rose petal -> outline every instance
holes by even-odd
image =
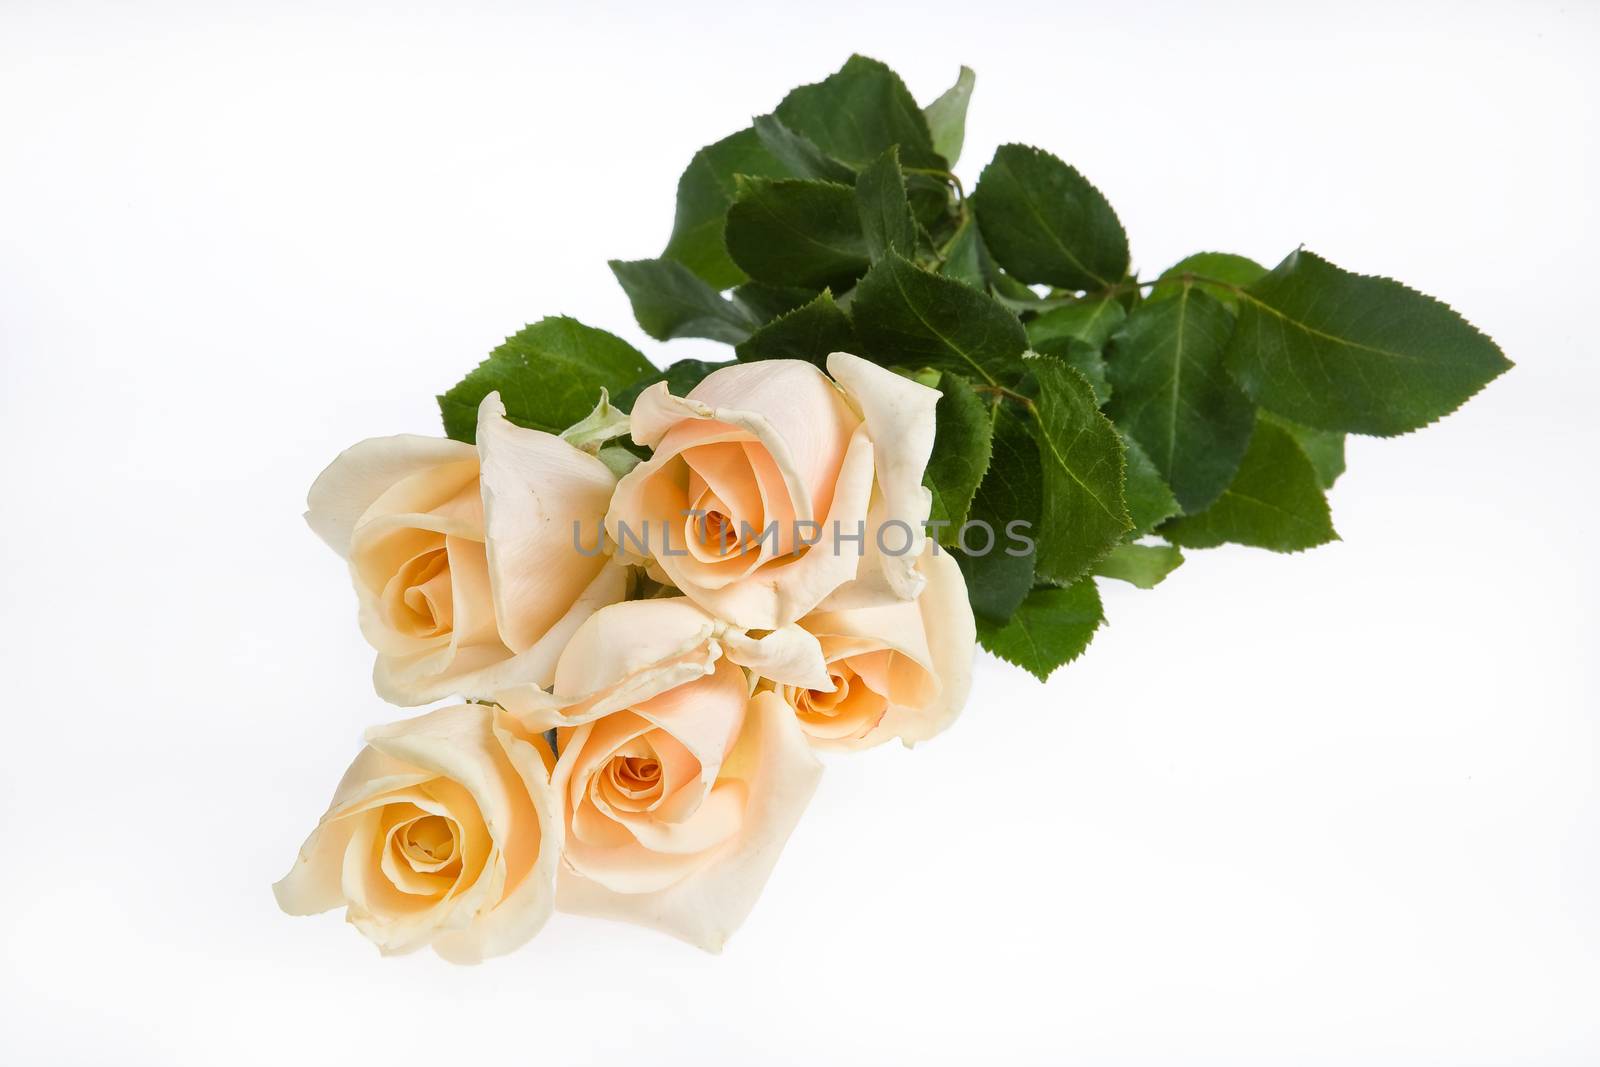
[[[545,924],[554,906],[553,885],[561,851],[562,831],[558,800],[549,782],[549,751],[542,738],[531,734],[507,714],[493,717],[493,728],[496,740],[529,794],[529,808],[520,808],[519,824],[501,843],[507,874],[497,904],[469,928],[439,936],[433,946],[440,956],[453,962],[472,962],[510,952],[532,938]],[[531,827],[524,821],[530,809],[536,821]]]
[[[820,644],[812,633],[797,625],[790,625],[771,631],[758,639],[736,631],[725,633],[721,638],[727,658],[732,662],[749,669],[759,676],[784,685],[792,685],[826,692],[832,690],[833,685]]]
[[[900,737],[908,747],[939,734],[952,723],[964,708],[970,691],[976,647],[975,623],[964,578],[953,557],[930,542],[921,564],[928,583],[916,604],[923,618],[929,660],[940,682],[939,696],[931,706],[917,710],[892,705],[879,729],[887,735]]]
[[[479,405],[477,440],[489,571],[499,632],[506,646],[516,653],[527,651],[551,628],[608,561],[598,550],[599,528],[617,481],[603,462],[553,435],[517,426],[508,421],[498,393],[489,393]]]
[[[874,533],[868,540],[867,554],[853,589],[841,591],[841,595],[854,597],[853,603],[869,603],[873,597],[891,596],[903,600],[916,598],[923,584],[916,565],[923,551],[924,525],[931,510],[931,493],[922,483],[935,436],[935,408],[940,392],[848,353],[838,352],[828,356],[827,369],[860,412],[874,445],[878,506],[869,524]],[[909,539],[909,545],[901,555],[882,551],[875,531],[886,522],[896,522],[896,528],[885,532],[884,541],[892,550],[900,548],[902,539]]]
[[[695,583],[693,574],[682,557],[662,556],[657,562],[671,580],[714,614],[743,629],[773,629],[789,624],[808,612],[840,586],[854,578],[862,558],[860,552],[863,543],[856,540],[872,491],[872,445],[862,430],[852,440],[836,484],[830,512],[823,522],[820,541],[795,558],[767,564],[740,581],[712,589]]]
[[[725,658],[713,663],[711,672],[690,682],[662,692],[648,699],[630,704],[631,712],[668,733],[686,748],[700,763],[702,780],[708,784],[715,780],[727,755],[739,733],[748,699],[747,683],[744,674]]]
[[[832,383],[813,365],[799,361],[776,360],[724,368],[710,374],[685,398],[674,397],[661,382],[641,395],[633,410],[633,440],[655,450],[653,457],[624,476],[607,518],[607,526],[619,542],[614,526],[625,519],[637,530],[641,518],[639,487],[674,463],[685,451],[711,442],[739,440],[730,431],[739,431],[760,445],[764,456],[751,457],[772,518],[781,513],[809,521],[828,509],[835,480],[859,421]],[[656,520],[673,516],[650,514]]]
[[[768,360],[727,366],[710,373],[690,391],[685,399],[710,407],[718,420],[749,428],[781,468],[799,518],[811,518],[827,512],[836,476],[859,420],[831,381],[813,364],[795,360]],[[804,488],[798,492],[793,485],[797,479]]]
[[[374,667],[374,685],[382,699],[404,706],[415,706],[454,695],[487,697],[515,687],[550,685],[560,656],[575,632],[602,607],[618,604],[626,594],[626,567],[614,561],[608,561],[563,615],[534,645],[517,655],[510,655],[502,645],[472,645],[432,650],[412,657],[381,656]]]
[[[293,867],[273,888],[279,906],[285,913],[296,915],[315,914],[342,905],[345,901],[338,887],[339,872],[354,828],[346,816],[364,810],[373,800],[428,780],[433,775],[365,747],[343,776],[327,811],[304,843]]]
[[[722,649],[710,639],[719,631],[719,623],[686,598],[666,598],[613,604],[600,609],[575,630],[555,666],[552,693],[542,694],[518,688],[497,694],[495,699],[533,729],[575,725],[643,702],[663,692],[711,673]]]
[[[308,494],[305,518],[312,530],[342,556],[347,555],[352,534],[360,520],[377,499],[406,477],[444,465],[476,463],[473,447],[457,441],[411,435],[367,439],[345,450],[317,477]]]
[[[822,771],[787,705],[769,691],[752,698],[739,741],[724,769],[724,778],[743,782],[748,792],[741,830],[708,860],[675,883],[649,892],[619,893],[567,867],[558,875],[558,908],[565,911],[632,922],[657,929],[716,953],[747,915],[764,886],[784,844],[815,789]]]

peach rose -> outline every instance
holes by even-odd
[[[666,581],[715,614],[746,628],[771,628],[790,623],[832,597],[836,606],[858,606],[913,599],[923,584],[917,567],[931,498],[920,482],[933,444],[936,391],[852,355],[837,352],[827,358],[829,377],[806,361],[776,360],[737,365],[714,371],[683,398],[672,396],[663,382],[642,393],[631,413],[632,438],[655,452],[621,479],[606,518],[606,531],[621,550],[649,556]]]
[[[348,920],[388,955],[409,952],[430,944],[445,959],[466,964],[509,952],[533,937],[552,912],[562,832],[547,774],[554,758],[544,740],[506,713],[488,705],[460,705],[367,731],[367,745],[345,774],[326,813],[303,846],[292,871],[273,887],[280,907],[289,914],[313,914],[344,905]]]
[[[684,598],[633,601],[600,609],[579,629],[558,665],[553,693],[526,688],[496,697],[532,729],[558,725],[558,761],[552,776],[566,841],[558,888],[559,909],[644,924],[715,952],[748,914],[822,772],[790,710],[771,692],[752,697],[748,670],[799,685],[828,686],[818,643],[798,627],[783,628],[756,639],[732,630]]]
[[[361,631],[378,653],[373,682],[382,698],[400,705],[416,705],[453,695],[479,695],[519,683],[548,684],[565,639],[599,606],[623,599],[624,571],[596,549],[597,531],[616,480],[602,461],[555,436],[510,424],[496,392],[480,404],[476,447],[455,441],[407,435],[366,440],[345,451],[319,476],[309,492],[306,519],[313,529],[348,561],[358,596]],[[582,553],[574,529],[590,532]]]
[[[908,746],[942,732],[962,710],[969,692],[975,648],[975,626],[963,576],[951,555],[938,551],[931,541],[921,563],[928,583],[917,600],[876,607],[815,612],[798,623],[817,637],[831,676],[831,688],[822,690],[779,683],[774,691],[790,707],[813,745],[821,749],[863,749],[897,736]]]

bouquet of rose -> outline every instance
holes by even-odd
[[[363,441],[340,455],[310,489],[307,522],[350,566],[379,696],[402,707],[465,699],[372,731],[276,895],[297,915],[338,908],[386,953],[432,947],[461,963],[511,951],[536,933],[554,909],[635,921],[715,951],[748,914],[821,775],[816,753],[926,740],[946,728],[966,704],[976,644],[1044,678],[1083,651],[1103,619],[1096,579],[1153,587],[1183,561],[1181,550],[1233,543],[1297,552],[1335,538],[1325,493],[1344,468],[1344,434],[1400,435],[1446,415],[1510,365],[1495,345],[1444,304],[1385,279],[1351,274],[1302,249],[1270,271],[1240,255],[1198,253],[1146,282],[1130,274],[1127,238],[1106,199],[1073,168],[1038,148],[1002,145],[968,197],[955,174],[973,73],[923,109],[884,65],[856,56],[830,78],[798,89],[749,127],[696,153],[680,181],[673,235],[660,259],[611,263],[644,330],[654,338],[707,337],[734,345],[734,360],[655,365],[622,339],[567,318],[548,318],[516,334],[439,399],[447,438],[401,436]]]

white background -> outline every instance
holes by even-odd
[[[980,4],[670,3],[450,10],[5,3],[0,8],[0,639],[3,671],[0,1061],[23,1064],[950,1062],[1579,1064],[1600,1060],[1600,803],[1597,799],[1595,263],[1599,20],[1593,4]],[[1107,583],[1109,623],[1086,656],[1045,686],[985,658],[965,717],[933,744],[834,761],[756,912],[720,958],[644,931],[559,915],[527,950],[477,968],[456,969],[427,954],[387,961],[337,918],[287,919],[270,896],[369,724],[402,716],[373,697],[343,565],[301,525],[303,490],[338,449],[367,435],[438,430],[432,398],[522,323],[563,311],[623,334],[661,362],[715,346],[644,338],[604,260],[656,255],[670,228],[675,180],[692,152],[838,66],[852,49],[888,60],[927,101],[967,62],[979,72],[962,172],[970,184],[997,142],[1025,139],[1074,161],[1111,197],[1147,273],[1200,248],[1275,260],[1301,242],[1350,269],[1393,275],[1450,301],[1501,343],[1518,367],[1442,425],[1396,441],[1355,440],[1332,503],[1342,542],[1294,558],[1241,549],[1199,553],[1157,592]]]

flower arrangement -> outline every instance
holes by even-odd
[[[1495,345],[1444,304],[1389,280],[1350,273],[1302,248],[1270,270],[1237,254],[1198,253],[1145,281],[1132,274],[1124,229],[1102,194],[1071,166],[1035,147],[1002,145],[968,196],[956,175],[973,72],[923,109],[889,68],[858,55],[822,82],[798,88],[749,127],[695,153],[679,184],[673,235],[659,259],[611,263],[641,326],[652,338],[705,337],[733,345],[733,360],[656,365],[619,337],[559,316],[528,325],[439,398],[447,437],[400,436],[362,441],[339,456],[309,490],[307,522],[349,565],[380,697],[406,708],[460,700],[372,731],[276,895],[285,912],[337,909],[387,954],[430,946],[450,961],[474,962],[523,945],[556,909],[639,923],[717,951],[747,915],[822,775],[817,754],[934,738],[963,710],[977,645],[1043,678],[1084,651],[1103,618],[1097,580],[1155,587],[1193,550],[1230,542],[1295,553],[1335,538],[1325,492],[1343,471],[1345,434],[1405,434],[1446,415],[1510,366]]]

